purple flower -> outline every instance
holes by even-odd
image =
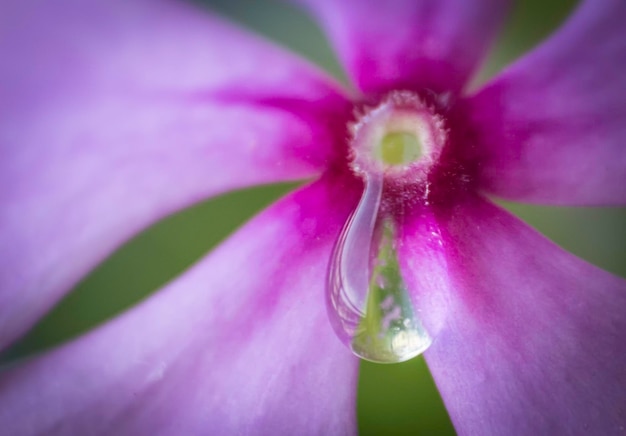
[[[626,5],[622,0],[585,0],[565,25],[548,40],[470,96],[462,91],[501,24],[507,6],[504,0],[311,0],[303,1],[319,17],[358,91],[344,91],[312,66],[235,27],[187,5],[164,0],[71,0],[45,1],[3,0],[0,5],[0,347],[5,347],[26,331],[94,266],[135,233],[169,213],[221,192],[256,184],[315,178],[312,182],[260,214],[213,253],[138,307],[71,343],[0,373],[0,426],[3,434],[354,434],[357,360],[337,338],[358,350],[340,303],[348,281],[362,281],[371,259],[367,243],[385,253],[386,226],[412,313],[392,312],[393,300],[381,301],[383,331],[398,319],[418,323],[431,345],[424,355],[460,434],[614,434],[626,431],[626,282],[563,251],[484,198],[486,193],[516,201],[558,205],[625,205]],[[367,284],[356,289],[367,298]]]

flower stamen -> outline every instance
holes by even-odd
[[[420,180],[439,155],[446,138],[446,134],[441,117],[416,94],[406,91],[396,91],[388,95],[375,107],[367,108],[352,127],[352,168],[359,175],[383,174],[392,178],[414,173],[413,181]]]
[[[386,133],[374,150],[376,158],[380,160],[384,164],[390,166],[409,164],[422,156],[423,152],[423,146],[422,141],[411,132],[399,130],[401,131],[393,131]]]

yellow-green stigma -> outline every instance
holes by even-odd
[[[411,163],[419,159],[424,154],[424,148],[421,140],[414,133],[405,131],[391,131],[384,135],[377,146],[374,151],[376,158],[380,160],[383,164],[390,166],[403,165]]]

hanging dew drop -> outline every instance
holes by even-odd
[[[401,272],[396,248],[397,240],[395,221],[391,217],[379,216],[383,182],[383,176],[367,175],[364,193],[356,209],[344,227],[337,242],[331,261],[328,280],[328,302],[330,318],[338,336],[357,356],[370,361],[381,363],[393,363],[405,361],[419,355],[431,345],[431,339],[419,320]]]
[[[424,352],[432,342],[420,319],[405,280],[398,254],[399,237],[395,211],[402,208],[408,199],[403,191],[404,186],[410,187],[411,199],[416,200],[416,194],[427,204],[429,192],[429,176],[434,164],[439,158],[447,137],[444,120],[437,114],[437,107],[419,95],[408,91],[391,91],[375,106],[364,108],[350,127],[350,165],[354,175],[363,179],[365,188],[358,205],[344,226],[335,245],[328,272],[327,301],[330,320],[337,335],[355,354],[364,359],[381,363],[392,363],[406,361]],[[384,191],[386,204],[399,205],[392,208],[380,208]]]

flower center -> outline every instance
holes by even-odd
[[[423,146],[422,141],[411,132],[403,131],[392,131],[385,134],[375,149],[375,157],[385,165],[391,166],[408,164],[418,159],[423,153]]]
[[[417,95],[406,91],[398,91],[388,95],[377,106],[365,108],[364,112],[352,127],[352,139],[351,143],[353,155],[352,167],[355,172],[363,176],[378,174],[391,178],[412,174],[414,182],[422,178],[438,156],[446,137],[441,117]]]

